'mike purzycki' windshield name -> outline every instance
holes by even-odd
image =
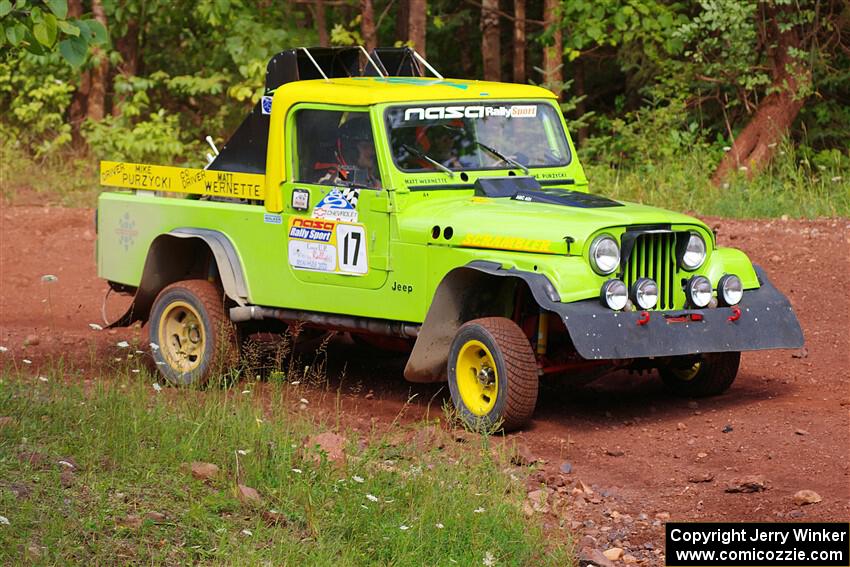
[[[785,531],[772,531],[756,528],[750,529],[743,527],[734,529],[719,529],[708,531],[685,531],[679,528],[674,528],[670,533],[670,537],[674,542],[683,541],[697,544],[704,543],[720,543],[726,545],[732,542],[774,542],[786,544],[792,532]],[[792,530],[796,542],[844,542],[847,532],[843,531],[826,529],[816,530],[809,528],[797,528]]]

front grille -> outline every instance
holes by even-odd
[[[675,309],[674,300],[677,296],[675,286],[676,268],[676,233],[646,233],[638,236],[625,267],[624,280],[630,290],[635,281],[641,277],[651,278],[657,283],[659,290],[658,302],[655,309]]]

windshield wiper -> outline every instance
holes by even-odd
[[[436,167],[449,175],[453,177],[455,173],[449,168],[432,158],[420,150],[417,149],[406,144],[402,144],[401,147],[410,153],[414,154],[418,157],[427,161]]]
[[[518,168],[522,169],[525,174],[529,174],[529,168],[517,161],[503,154],[494,148],[487,145],[481,142],[476,140],[475,142],[478,146],[492,154],[506,163]]]

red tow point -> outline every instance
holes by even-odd
[[[738,320],[741,316],[741,309],[737,306],[733,306],[731,307],[732,311],[732,315],[728,316],[728,321],[733,322]]]
[[[650,313],[647,311],[643,311],[640,315],[640,320],[639,318],[636,322],[638,326],[642,326],[648,324],[650,320]]]

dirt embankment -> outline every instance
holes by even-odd
[[[560,523],[576,531],[584,544],[604,549],[619,543],[641,563],[657,563],[663,544],[663,523],[666,519],[698,521],[815,520],[846,520],[850,515],[850,322],[850,223],[845,220],[797,221],[739,221],[708,219],[718,230],[720,244],[739,247],[765,268],[775,285],[790,297],[803,326],[807,342],[804,352],[778,351],[744,354],[739,378],[726,395],[696,403],[668,396],[656,376],[620,374],[579,389],[563,381],[544,383],[536,417],[527,429],[506,439],[525,444],[541,470],[529,480],[534,487],[548,486],[562,516],[540,512],[541,519],[554,530]],[[0,355],[35,372],[62,357],[80,367],[95,370],[126,353],[115,345],[121,340],[143,340],[142,330],[93,331],[88,323],[102,324],[101,309],[107,286],[95,276],[93,211],[42,207],[4,207],[0,222],[0,344],[10,350]],[[311,393],[311,411],[330,417],[340,410],[343,424],[365,430],[377,424],[410,423],[427,415],[441,415],[440,406],[449,394],[439,385],[406,384],[401,375],[403,360],[365,355],[350,342],[340,341],[330,349],[328,376],[346,375]],[[751,493],[727,493],[728,484],[748,475],[761,475],[767,489]],[[802,489],[815,490],[823,499],[818,505],[798,506],[792,497]],[[127,300],[113,295],[106,303],[107,314],[115,318]],[[590,491],[580,491],[580,480]]]

